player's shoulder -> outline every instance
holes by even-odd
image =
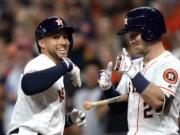
[[[162,64],[175,65],[180,67],[180,62],[171,52],[167,51],[166,53],[166,57],[165,55],[161,60],[161,62]]]
[[[46,55],[42,54],[41,54],[39,55],[28,62],[25,67],[25,73],[27,71],[28,72],[32,70],[32,71],[36,71],[44,69],[52,66],[56,64],[52,62],[53,61],[49,59]]]
[[[160,61],[159,64],[158,63],[160,69],[168,71],[174,71],[179,74],[180,74],[180,62],[171,52],[167,51],[165,56],[161,59],[158,61]]]
[[[35,65],[39,65],[45,62],[46,60],[44,59],[46,59],[45,55],[41,54],[36,57],[30,60],[26,65],[27,66]]]

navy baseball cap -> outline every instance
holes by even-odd
[[[59,31],[63,31],[61,30],[68,31],[66,32],[70,34],[74,33],[75,29],[72,27],[67,25],[67,24],[62,18],[54,16],[50,17],[49,17],[44,20],[40,23],[36,29],[35,35],[36,39],[37,40],[46,36],[50,35]]]

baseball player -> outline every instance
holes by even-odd
[[[113,88],[111,82],[112,62],[109,62],[107,69],[102,71],[100,74],[99,85],[103,91],[106,98],[109,98],[123,94],[129,94],[128,105],[128,126],[129,130],[128,135],[178,135],[178,119],[180,104],[180,63],[169,51],[165,50],[161,41],[161,37],[166,31],[164,20],[162,14],[157,9],[149,7],[138,7],[128,12],[125,21],[124,28],[117,34],[127,34],[129,43],[133,48],[137,50],[139,54],[143,55],[143,57],[136,59],[132,61],[125,49],[123,49],[122,53],[117,58],[114,68],[116,70],[123,73],[122,78],[117,87],[115,91]],[[121,104],[111,105],[110,106],[113,110],[117,111]]]
[[[74,65],[72,61],[66,57],[73,45],[73,41],[72,34],[74,32],[74,28],[67,25],[65,21],[61,18],[55,16],[47,18],[38,25],[35,35],[40,55],[28,62],[26,66],[22,75],[18,90],[18,97],[12,116],[8,133],[8,135],[63,135],[64,127],[68,127],[75,123],[78,126],[85,126],[86,122],[85,113],[79,110],[74,109],[69,113],[65,115],[65,91],[63,81],[63,75],[68,74],[71,76],[73,85],[76,86],[81,87],[80,71],[78,67]]]

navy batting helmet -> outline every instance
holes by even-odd
[[[73,44],[73,40],[72,33],[74,33],[74,31],[75,31],[73,27],[67,25],[67,24],[62,18],[55,16],[51,16],[53,17],[49,17],[44,20],[40,23],[36,29],[35,35],[36,41],[38,47],[39,53],[40,51],[40,47],[38,43],[38,40],[42,38],[50,35],[56,32],[64,30],[65,31],[67,31],[68,36],[70,43],[70,49],[72,48]]]
[[[148,7],[138,7],[128,12],[124,22],[125,25],[123,29],[117,33],[119,34],[123,34],[129,32],[135,31],[136,32],[140,32],[141,34],[142,39],[148,42],[155,41],[159,40],[164,33],[166,33],[166,29],[164,20],[163,16],[160,12],[160,11],[154,8]]]

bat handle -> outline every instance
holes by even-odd
[[[93,107],[102,105],[114,103],[118,102],[127,101],[128,99],[128,95],[124,95],[122,96],[118,96],[116,97],[103,100],[94,102],[86,101],[84,102],[83,107],[85,110],[88,110],[92,108]]]

